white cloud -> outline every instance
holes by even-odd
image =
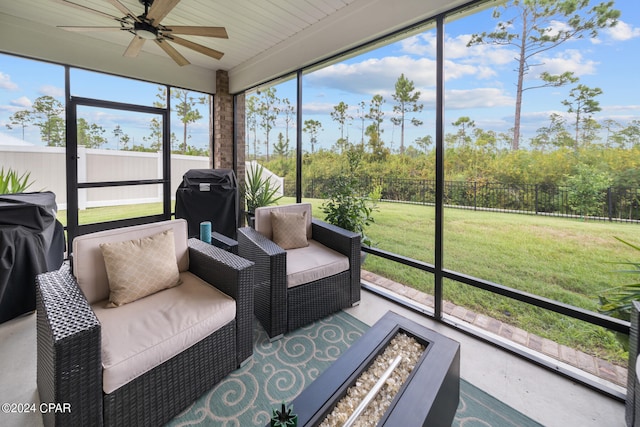
[[[555,20],[550,21],[550,25],[547,29],[547,35],[551,37],[558,35],[558,33],[562,31],[567,32],[571,31],[572,27],[566,22],[559,21]]]
[[[7,74],[0,72],[0,88],[9,90],[13,91],[18,89],[18,85],[15,83],[11,81],[11,77]]]
[[[515,59],[517,53],[511,47],[489,44],[484,44],[467,47],[471,34],[462,34],[454,37],[448,37],[445,41],[445,79],[450,80],[471,77],[478,80],[494,79],[503,72],[509,72],[515,80],[515,75],[511,70],[516,66]],[[535,79],[544,71],[554,74],[561,74],[568,71],[573,72],[577,77],[595,74],[598,62],[586,59],[581,51],[574,49],[566,49],[562,51],[556,51],[553,56],[539,56],[531,63],[540,65],[532,66],[527,79]],[[411,55],[426,55],[434,57],[436,50],[436,37],[433,31],[408,38],[400,43],[403,51]],[[628,25],[621,23],[618,37],[622,40],[623,34],[628,37],[635,32],[640,34],[640,29],[632,30]],[[559,21],[552,21],[549,28],[552,34],[569,28],[567,24]],[[505,66],[509,66],[510,70],[506,70]]]
[[[317,71],[307,77],[308,81],[316,87],[325,87],[368,95],[390,93],[393,89],[396,81],[401,73],[414,82],[416,88],[433,86],[435,82],[435,62],[427,58],[414,59],[408,56],[390,56],[378,59],[368,59],[361,62],[350,64],[337,64]]]
[[[64,95],[64,89],[62,88],[50,85],[44,85],[39,88],[39,93],[43,95],[50,96],[51,96],[55,98],[63,97]]]
[[[31,108],[32,104],[31,100],[27,97],[26,96],[22,96],[18,98],[10,101],[11,106],[26,108]]]
[[[600,113],[598,113],[598,120],[601,122],[607,119],[614,120],[624,126],[633,120],[638,120],[638,116],[640,113],[640,105],[636,104],[630,104],[628,105],[603,105]]]
[[[395,82],[401,73],[414,82],[416,89],[422,92],[421,100],[429,105],[432,90],[435,86],[435,62],[432,57],[435,52],[435,36],[432,31],[405,39],[400,44],[405,55],[401,56],[367,59],[360,62],[348,64],[338,64],[318,71],[309,76],[309,80],[314,86],[342,90],[348,93],[371,94],[382,94],[388,101],[392,95]],[[480,88],[450,91],[447,106],[453,108],[493,107],[513,104],[514,98],[503,89],[504,81],[497,79],[505,74],[516,79],[512,69],[514,65],[514,52],[504,46],[488,45],[466,46],[471,36],[467,34],[449,38],[446,42],[445,61],[445,78],[447,82],[473,80],[487,80],[493,82]],[[574,49],[567,49],[550,56],[537,58],[536,63],[540,64],[529,71],[528,79],[536,79],[543,70],[556,75],[570,70],[577,76],[595,74],[598,62],[587,59],[581,51]],[[562,29],[561,23],[555,23],[553,28]]]
[[[467,63],[496,66],[501,66],[514,61],[515,53],[509,47],[505,46],[490,44],[479,44],[467,47],[467,44],[471,38],[471,35],[460,35],[454,38],[448,38],[445,42],[445,57],[448,59],[459,59]]]
[[[18,111],[28,109],[32,106],[31,100],[25,96],[20,97],[9,101],[10,104],[0,105],[0,112],[5,112],[10,116]],[[0,123],[0,127],[2,127],[4,123]]]
[[[9,114],[13,114],[14,112],[18,110],[15,106],[7,105],[0,105],[0,112],[8,112]],[[0,123],[0,127],[2,127],[2,123]]]
[[[304,103],[303,108],[303,114],[317,114],[326,115],[331,113],[334,109],[335,104],[327,103],[313,102],[308,103]],[[350,106],[350,110],[357,107]]]
[[[625,41],[633,38],[640,37],[640,28],[636,27],[635,28],[631,25],[623,21],[618,21],[617,25],[613,27],[603,30],[605,34],[607,34],[612,39],[616,41]]]
[[[473,78],[481,79],[485,79],[496,76],[497,74],[495,70],[489,67],[463,63],[445,60],[444,66],[445,74],[444,76],[446,81],[464,78],[469,76],[473,76]]]
[[[536,129],[543,126],[547,126],[549,124],[551,115],[555,114],[564,118],[567,119],[571,117],[566,111],[554,110],[550,110],[546,111],[542,111],[524,112],[521,115],[521,124],[526,125],[535,125]]]
[[[447,37],[445,40],[445,59],[450,60],[459,59],[468,64],[498,65],[504,65],[514,60],[514,54],[508,47],[489,44],[477,45],[466,47],[471,38],[471,34],[463,34],[455,37]],[[405,39],[400,43],[403,51],[408,54],[422,56],[426,55],[435,58],[436,52],[436,36],[434,32],[429,32]]]
[[[603,106],[602,109],[604,111],[620,111],[633,110],[640,111],[640,105],[635,105],[632,104],[628,105],[613,105]]]
[[[497,88],[475,88],[477,89],[459,90],[450,90],[445,92],[445,104],[447,109],[485,108],[491,108],[505,106],[514,106],[514,99]]]
[[[598,62],[585,59],[580,51],[573,49],[568,49],[557,53],[554,57],[540,58],[541,65],[535,68],[529,77],[537,77],[541,72],[545,71],[551,74],[561,74],[568,71],[573,72],[577,77],[595,74]]]
[[[316,87],[323,87],[346,91],[344,92],[370,95],[379,94],[388,99],[393,95],[395,82],[402,73],[414,83],[416,89],[422,93],[422,99],[428,102],[428,96],[424,96],[430,89],[435,87],[436,79],[436,72],[435,61],[429,58],[416,58],[407,55],[403,56],[392,56],[376,59],[368,59],[361,62],[350,64],[337,64],[315,72],[307,77],[308,81]],[[475,64],[457,61],[447,60],[445,64],[445,77],[447,81],[472,77],[476,79],[486,79],[496,77],[497,73],[493,68],[487,65]]]
[[[502,117],[504,118],[496,117],[493,118],[479,118],[474,120],[477,127],[483,129],[489,129],[493,130],[498,129],[507,129],[513,125],[513,117]]]
[[[422,56],[430,56],[435,58],[436,54],[436,42],[435,35],[431,32],[416,35],[400,41],[401,51],[408,54]]]

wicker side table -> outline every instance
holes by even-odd
[[[213,231],[211,234],[211,243],[212,245],[237,255],[238,253],[238,243],[237,241],[217,232]]]

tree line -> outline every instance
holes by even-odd
[[[62,102],[49,95],[37,97],[29,109],[19,110],[10,116],[7,128],[12,129],[20,127],[24,141],[26,127],[33,126],[39,128],[41,140],[49,147],[66,147],[66,135],[65,108]],[[149,119],[149,134],[142,137],[143,143],[137,144],[117,123],[110,133],[100,124],[88,121],[80,116],[77,120],[77,145],[89,148],[101,148],[110,141],[115,143],[118,150],[150,152],[156,152],[162,149],[162,121],[155,117]],[[209,97],[201,94],[194,96],[192,92],[186,90],[171,88],[171,98],[175,101],[172,105],[182,125],[182,134],[180,139],[173,131],[170,136],[172,152],[182,154],[208,156],[208,148],[198,148],[188,144],[191,135],[188,129],[190,125],[203,118],[197,106],[208,106],[210,102]],[[157,100],[153,102],[153,106],[159,108],[165,108],[167,104],[165,87],[158,87]]]
[[[592,116],[601,109],[597,98],[603,91],[578,84],[562,102],[567,111],[567,115],[551,114],[548,125],[540,127],[530,141],[530,150],[513,149],[511,132],[501,133],[479,127],[471,117],[462,116],[450,123],[454,131],[445,134],[445,179],[480,182],[500,182],[508,184],[539,184],[591,186],[595,192],[611,186],[622,188],[640,188],[640,120],[632,120],[625,124],[609,119],[598,121]],[[405,147],[401,132],[401,147],[396,153],[386,147],[381,137],[384,114],[380,108],[385,99],[376,94],[368,104],[360,103],[357,118],[363,122],[362,141],[353,143],[344,137],[345,126],[355,118],[348,114],[349,106],[342,101],[334,106],[330,116],[339,126],[340,136],[330,148],[317,150],[322,123],[316,120],[305,120],[303,131],[309,135],[311,150],[303,154],[304,167],[302,176],[309,179],[326,178],[340,173],[345,153],[357,153],[368,174],[375,176],[407,178],[434,179],[435,152],[431,136],[420,137]],[[262,129],[268,135],[275,125],[281,105],[290,106],[288,100],[278,100],[276,88],[270,88],[262,94],[248,98],[247,120],[249,149],[273,171],[286,178],[294,176],[295,162],[288,135],[291,124],[287,121],[285,135],[281,132],[273,146],[273,152],[258,156],[258,130]],[[420,110],[419,95],[411,81],[401,74],[395,85],[394,98],[397,123],[402,126],[405,120],[416,126],[420,122],[410,115]]]
[[[294,129],[295,109],[288,98],[278,98],[276,87],[270,87],[247,98],[246,106],[247,150],[249,157],[257,158],[262,151],[257,147],[263,143],[265,150],[265,159],[270,160],[271,131],[276,128],[277,121],[280,117],[284,117],[285,133],[280,132],[277,136],[277,140],[273,145],[273,153],[279,156],[288,156],[291,150],[289,132]],[[391,151],[384,146],[382,135],[384,131],[381,126],[384,120],[383,104],[386,102],[382,95],[375,94],[368,103],[361,101],[358,105],[356,116],[350,113],[349,105],[342,101],[334,107],[330,114],[331,119],[337,123],[340,131],[340,137],[333,145],[333,149],[343,152],[353,144],[344,136],[346,127],[355,119],[362,121],[362,137],[359,143],[381,158]],[[394,115],[390,118],[391,122],[401,130],[399,151],[402,155],[405,150],[405,127],[408,122],[415,127],[424,123],[416,117],[411,117],[412,113],[420,113],[424,107],[419,101],[421,92],[416,89],[414,83],[402,73],[395,83],[395,92],[392,96],[394,101],[393,110]],[[319,134],[323,129],[323,125],[319,120],[308,119],[303,122],[303,132],[308,134],[312,154],[314,153],[319,142]],[[265,139],[261,142],[258,137],[260,129]]]
[[[493,30],[472,35],[467,46],[492,45],[512,47],[516,55],[515,79],[516,97],[513,128],[503,132],[480,128],[470,116],[461,116],[451,123],[453,130],[445,135],[445,173],[448,180],[561,185],[589,181],[591,186],[600,187],[606,184],[627,187],[640,187],[640,177],[637,166],[640,158],[640,119],[622,123],[609,119],[597,120],[603,89],[585,85],[570,71],[554,74],[541,70],[541,57],[571,40],[598,37],[599,31],[617,25],[621,12],[615,9],[612,1],[591,6],[589,0],[512,0],[494,9]],[[378,94],[352,107],[342,101],[334,105],[329,117],[341,135],[329,144],[322,140],[321,133],[327,124],[315,119],[304,120],[303,132],[307,135],[310,150],[303,154],[303,178],[320,178],[340,173],[341,157],[346,152],[359,152],[367,172],[373,175],[432,179],[434,174],[434,143],[431,135],[426,135],[409,142],[405,141],[405,126],[422,126],[417,114],[424,108],[413,82],[403,72],[396,81],[392,98],[393,106],[392,113],[383,111],[384,97]],[[247,98],[247,158],[261,158],[277,174],[287,177],[296,169],[289,135],[293,128],[294,110],[289,99],[280,99],[274,86]],[[560,102],[565,114],[553,113],[528,141],[528,149],[523,149],[521,130],[521,111],[525,96],[529,91],[569,86],[567,97]],[[383,140],[383,124],[386,119],[400,128],[400,147],[396,150]],[[360,139],[345,137],[346,130],[355,121],[360,123]],[[272,131],[284,116],[284,131],[278,134],[273,142]],[[321,142],[331,148],[317,150]]]

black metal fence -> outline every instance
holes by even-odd
[[[485,210],[555,216],[582,217],[581,213],[572,209],[569,203],[570,187],[545,184],[523,184],[519,185],[488,182],[445,181],[444,202],[446,206],[474,210]],[[378,186],[381,188],[382,200],[430,205],[435,203],[435,180],[384,178],[366,178],[361,181],[362,192],[368,193]],[[633,222],[640,221],[640,188],[618,188],[610,187],[602,192],[600,206],[595,214],[589,215],[589,219]],[[331,179],[312,179],[303,181],[303,197],[318,198],[325,198],[331,186]],[[294,186],[285,186],[285,194],[294,195]]]

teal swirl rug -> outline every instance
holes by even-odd
[[[266,333],[256,320],[254,327],[254,354],[249,362],[233,373],[166,425],[170,427],[195,426],[218,427],[234,427],[265,426],[269,422],[272,408],[284,401],[290,402],[310,383],[317,377],[368,329],[367,325],[342,311],[288,334],[278,341],[270,342]],[[541,425],[465,381],[461,380],[460,404],[453,425],[457,427],[503,427],[513,426],[530,427]]]

